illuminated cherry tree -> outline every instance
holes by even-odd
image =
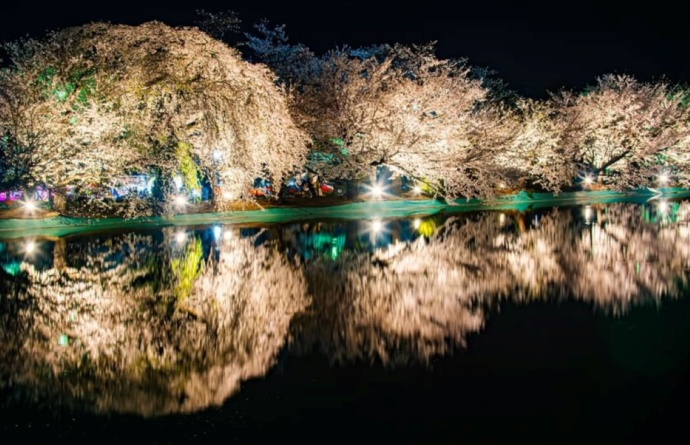
[[[505,149],[496,153],[496,163],[504,168],[504,178],[506,186],[513,189],[523,188],[528,184],[535,184],[547,190],[558,192],[564,186],[570,185],[576,172],[563,149],[562,141],[566,120],[556,118],[557,107],[551,100],[539,101],[527,99],[521,99],[516,102],[516,108],[510,111],[504,121],[503,131],[510,133],[511,137],[506,139]]]
[[[554,96],[558,109],[556,118],[564,120],[563,129],[562,152],[581,175],[589,175],[598,182],[617,189],[627,189],[650,185],[659,185],[657,179],[661,174],[664,183],[672,181],[687,184],[687,126],[689,113],[684,92],[665,83],[642,83],[629,76],[621,75],[606,75],[597,79],[597,85],[579,95],[567,92]]]
[[[273,75],[265,66],[243,62],[236,51],[195,28],[171,28],[156,21],[135,27],[121,25],[93,24],[52,33],[44,40],[30,40],[10,45],[13,66],[1,74],[0,131],[11,145],[28,159],[28,175],[37,181],[54,187],[109,187],[116,177],[129,172],[155,173],[162,198],[169,198],[183,189],[188,193],[199,192],[202,178],[207,178],[216,192],[213,197],[219,202],[248,197],[247,188],[255,176],[268,173],[277,183],[304,160],[305,141],[303,135],[295,126],[288,112],[285,93],[276,86]],[[173,179],[177,175],[182,181],[182,187],[176,187]]]
[[[321,164],[326,176],[356,178],[369,176],[377,165],[385,165],[404,175],[426,183],[436,192],[448,198],[492,195],[500,170],[494,161],[495,154],[504,147],[511,135],[504,121],[507,113],[497,104],[478,107],[486,99],[487,91],[479,80],[472,77],[471,70],[464,61],[438,60],[434,54],[432,45],[408,47],[398,45],[391,47],[377,47],[362,49],[346,48],[330,52],[320,60],[320,68],[312,78],[302,80],[297,89],[295,109],[300,123],[313,135],[317,150],[327,153],[328,161]]]

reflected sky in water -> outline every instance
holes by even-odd
[[[181,227],[97,234],[56,239],[35,238],[0,242],[1,334],[0,370],[8,405],[29,403],[72,407],[99,412],[132,412],[148,416],[177,412],[192,412],[222,403],[240,390],[241,381],[265,375],[279,361],[283,350],[297,355],[317,352],[334,364],[365,360],[396,369],[411,364],[429,364],[434,358],[462,354],[469,335],[481,335],[488,319],[501,316],[498,309],[508,301],[527,306],[534,301],[579,301],[613,317],[624,317],[638,305],[664,305],[664,300],[681,298],[686,290],[690,263],[689,202],[653,201],[646,205],[618,204],[570,207],[534,212],[490,212],[393,220],[317,221],[260,227],[221,226]]]

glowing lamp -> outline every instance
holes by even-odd
[[[181,195],[179,196],[177,196],[174,201],[175,205],[179,207],[184,207],[187,203],[187,198]]]
[[[380,198],[383,194],[383,190],[381,186],[377,184],[373,186],[371,190],[371,193],[374,198]]]
[[[36,209],[36,205],[33,201],[29,200],[28,200],[24,202],[23,206],[26,211],[31,212],[35,211]]]
[[[593,176],[591,174],[587,174],[583,179],[583,183],[588,186],[593,184],[594,180]]]
[[[31,254],[35,251],[36,247],[35,243],[33,241],[29,241],[25,246],[25,251],[27,254]]]

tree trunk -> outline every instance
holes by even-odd
[[[67,202],[66,189],[63,187],[59,187],[54,189],[53,193],[51,195],[51,202],[53,210],[61,214],[63,214],[66,210]]]

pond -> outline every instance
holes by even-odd
[[[397,219],[313,220],[280,224],[147,227],[55,237],[0,239],[0,374],[1,378],[0,435],[17,439],[174,442],[295,437],[329,442],[366,439],[373,434],[400,442],[458,442],[467,438],[500,441],[538,437],[563,442],[586,440],[593,435],[627,442],[640,434],[674,430],[675,403],[684,402],[690,391],[690,300],[686,298],[690,273],[690,201],[672,200],[636,204],[624,203],[546,208],[532,211],[484,211]]]

